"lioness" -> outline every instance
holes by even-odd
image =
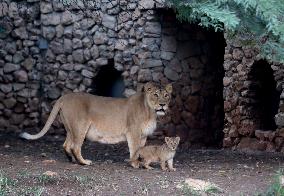
[[[37,135],[32,135],[25,132],[20,135],[20,137],[30,140],[34,140],[43,136],[48,130],[60,111],[60,116],[66,130],[66,139],[63,146],[70,161],[74,158],[81,164],[90,165],[91,161],[83,158],[81,154],[81,147],[85,138],[90,140],[108,144],[114,144],[123,141],[127,141],[131,160],[138,148],[145,145],[147,136],[153,133],[156,127],[156,119],[157,115],[164,115],[168,107],[171,97],[172,89],[172,85],[168,84],[164,89],[152,83],[146,83],[143,88],[142,92],[139,92],[127,98],[114,98],[97,96],[85,93],[72,93],[64,95],[57,100],[43,129]]]

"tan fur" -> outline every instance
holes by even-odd
[[[153,133],[156,127],[156,119],[157,115],[164,115],[168,107],[171,98],[172,88],[171,84],[169,84],[164,88],[159,87],[151,83],[144,84],[144,90],[128,98],[118,98],[102,97],[84,93],[75,93],[67,94],[58,99],[54,106],[48,119],[43,129],[37,135],[31,135],[27,133],[23,133],[19,136],[26,139],[37,139],[43,136],[48,130],[58,114],[59,113],[67,133],[66,139],[63,146],[67,155],[70,160],[75,158],[79,163],[88,165],[91,164],[91,160],[85,160],[81,154],[81,147],[85,138],[103,143],[112,144],[127,140],[130,153],[130,157],[131,159],[138,148],[145,145],[147,136]]]
[[[143,161],[143,164],[146,169],[154,169],[149,165],[153,162],[159,162],[161,166],[162,170],[167,170],[166,166],[166,162],[167,162],[168,168],[170,171],[176,171],[176,170],[173,166],[173,159],[176,152],[177,147],[179,143],[180,139],[179,137],[165,137],[165,141],[166,143],[160,146],[154,145],[141,147],[135,154],[132,160],[131,161],[132,166],[136,168],[140,168],[139,167],[140,162],[138,160],[140,157]]]

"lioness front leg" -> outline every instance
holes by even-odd
[[[146,143],[147,139],[147,137],[145,136],[141,138],[140,143],[140,147],[144,147]]]
[[[136,152],[140,146],[140,136],[137,134],[132,134],[130,133],[126,135],[127,140],[129,149],[130,156],[130,160],[131,160]]]
[[[137,168],[137,163],[135,161],[137,160],[133,160],[133,158],[138,149],[139,149],[140,145],[140,136],[138,134],[134,134],[128,133],[126,136],[129,149],[130,157],[131,162],[130,163],[132,167]]]

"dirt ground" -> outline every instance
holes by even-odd
[[[131,168],[125,160],[128,158],[128,150],[126,144],[111,145],[104,145],[96,143],[85,142],[83,149],[83,157],[93,160],[93,165],[89,166],[84,166],[68,162],[63,151],[62,145],[64,140],[63,136],[57,136],[47,135],[40,140],[32,141],[25,141],[18,138],[16,134],[0,133],[0,168],[1,174],[9,179],[5,190],[7,195],[51,195],[140,195],[191,195],[193,194],[183,187],[178,189],[178,185],[183,183],[187,178],[191,178],[205,180],[210,182],[221,188],[222,192],[214,195],[256,195],[266,190],[269,185],[271,184],[276,171],[280,169],[284,161],[284,155],[277,153],[253,153],[247,154],[224,150],[179,150],[176,155],[174,163],[177,170],[176,172],[164,172],[156,165],[154,170],[137,169]],[[57,172],[52,178],[42,174],[47,171]]]

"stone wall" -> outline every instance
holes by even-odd
[[[0,129],[18,131],[22,129],[30,129],[37,131],[43,126],[56,99],[66,93],[74,91],[94,92],[94,82],[102,67],[113,65],[115,69],[122,73],[125,89],[124,93],[127,97],[140,90],[145,82],[152,81],[163,84],[172,83],[174,87],[173,99],[168,116],[159,119],[159,128],[155,133],[155,137],[167,135],[179,135],[189,144],[195,146],[200,144],[205,145],[243,149],[268,150],[281,150],[284,136],[284,116],[283,65],[271,64],[266,70],[273,75],[271,85],[275,84],[275,92],[280,99],[274,99],[277,103],[274,116],[270,116],[270,123],[274,121],[275,115],[275,126],[268,130],[261,122],[264,118],[260,108],[258,97],[255,92],[255,87],[260,82],[257,74],[260,61],[257,46],[248,46],[247,41],[226,39],[227,47],[223,34],[206,30],[191,24],[179,23],[170,9],[160,9],[162,5],[149,0],[136,0],[90,1],[86,4],[81,3],[74,5],[66,6],[57,1],[45,0],[10,1],[6,0],[0,3],[0,10],[1,24],[6,30],[0,32],[0,97]],[[63,127],[57,120],[54,124],[56,129]]]
[[[284,79],[284,65],[269,63],[264,60],[260,59],[259,50],[259,46],[252,44],[247,44],[251,42],[246,37],[238,39],[227,39],[228,44],[225,51],[224,62],[225,76],[223,80],[224,88],[224,101],[225,121],[223,146],[235,149],[249,150],[283,151],[284,115],[283,111],[284,105]],[[256,74],[261,68],[263,81],[258,80]],[[264,88],[272,79],[274,84],[268,88]],[[275,105],[275,111],[264,110],[268,101],[268,108],[272,110]],[[273,100],[260,100],[266,96]],[[259,88],[261,84],[262,89]],[[263,92],[258,91],[263,90]]]
[[[162,27],[161,34],[161,59],[163,66],[153,74],[153,81],[159,81],[154,77],[156,73],[165,78],[166,82],[173,82],[174,86],[174,94],[170,114],[163,119],[161,124],[168,124],[165,128],[166,134],[173,135],[178,134],[187,141],[194,145],[198,144],[209,145],[217,145],[222,139],[223,121],[224,120],[222,90],[223,89],[222,80],[224,74],[223,65],[223,60],[225,43],[224,38],[222,33],[216,33],[205,30],[195,25],[181,24],[174,18],[174,13],[169,14],[169,10],[159,13]],[[153,43],[148,44],[153,46]]]
[[[1,94],[3,98],[0,110],[3,115],[1,119],[0,128],[18,130],[31,128],[36,131],[45,122],[55,100],[62,95],[71,91],[81,91],[92,92],[92,84],[100,68],[113,61],[115,69],[122,72],[125,88],[125,95],[128,96],[141,89],[142,85],[149,80],[164,84],[171,82],[174,86],[174,93],[170,115],[160,119],[160,126],[155,135],[163,134],[172,135],[179,134],[186,140],[194,143],[199,142],[208,144],[222,140],[223,118],[224,118],[223,109],[222,90],[224,43],[223,35],[207,31],[195,25],[183,24],[178,23],[172,10],[152,9],[154,5],[148,1],[95,1],[91,4],[82,4],[66,6],[56,1],[46,1],[25,2],[23,7],[18,3],[7,3],[9,9],[14,9],[15,17],[9,14],[4,17],[11,26],[11,30],[6,36],[1,38],[1,42],[4,47],[1,51],[4,60],[1,60],[1,78],[5,84],[1,85]],[[32,16],[27,15],[33,8]],[[54,126],[61,127],[57,121]]]
[[[39,70],[41,66],[41,57],[37,42],[41,34],[40,23],[40,14],[39,3],[30,1],[26,2],[22,1],[18,3],[6,1],[0,2],[0,25],[2,28],[0,34],[0,115],[0,123],[1,129],[18,130],[27,126],[36,126],[38,122],[40,113],[39,97],[40,79],[40,74]]]

